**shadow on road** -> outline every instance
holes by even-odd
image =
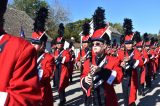
[[[81,96],[83,95],[79,96],[70,100],[66,102],[65,106],[79,106],[83,104],[83,96]]]
[[[66,92],[66,96],[69,96],[74,94],[74,93],[82,91],[82,88],[75,88],[77,89],[73,89]]]
[[[159,72],[156,79],[152,81],[152,87],[150,88],[145,88],[145,95],[147,96],[145,96],[140,99],[139,100],[139,104],[138,102],[137,106],[160,106],[159,103],[160,105],[160,74]],[[123,93],[117,93],[118,100],[119,106],[123,106],[124,104],[123,97]]]
[[[158,102],[160,102],[160,90],[158,90],[152,95],[148,95],[141,99],[140,100],[139,104],[137,105],[140,106],[159,106],[155,104]]]
[[[119,106],[122,106],[124,104],[123,97],[124,99],[123,94],[123,93],[117,93],[118,100]],[[123,101],[120,101],[121,100]]]
[[[147,95],[141,99],[140,98],[140,102],[139,102],[138,106],[158,106],[157,103],[158,102],[160,102],[160,89],[155,90],[156,88],[160,88],[160,73],[159,73],[156,79],[157,80],[154,80],[152,84],[152,88],[147,91],[146,94],[149,93],[150,93],[154,90],[156,91],[152,94]]]

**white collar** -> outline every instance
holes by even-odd
[[[0,37],[0,41],[2,39],[4,35],[1,35]]]

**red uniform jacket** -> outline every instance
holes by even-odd
[[[76,62],[81,61],[83,63],[85,62],[80,60],[81,58],[82,57],[86,57],[84,58],[88,59],[90,54],[89,55],[90,51],[88,49],[84,50],[84,48],[81,52],[81,55],[79,51],[78,55],[76,59]],[[94,54],[94,52],[92,52],[92,57]]]
[[[114,50],[113,48],[111,49],[110,50],[110,56],[116,57],[117,55],[117,50]]]
[[[88,51],[82,50],[80,55],[80,53],[79,51],[77,58],[76,57],[76,61],[80,61],[81,57],[82,55],[82,57],[86,57],[87,55],[86,56],[87,52]]]
[[[75,58],[75,54],[73,50],[71,49],[68,50],[68,51],[70,55],[70,60],[68,65],[69,69],[69,73],[71,77],[72,74],[74,69]]]
[[[1,104],[3,101],[5,104],[5,106],[38,106],[39,103],[41,99],[41,95],[39,83],[38,78],[38,74],[36,70],[36,51],[32,45],[24,39],[12,36],[8,34],[4,34],[4,35],[0,41],[1,48],[0,55],[0,100]]]
[[[132,73],[131,79],[130,82],[130,89],[129,100],[129,104],[132,104],[130,103],[135,102],[137,97],[136,96],[138,85],[138,77],[136,69],[133,69],[131,73]],[[134,68],[139,67],[137,66],[142,67],[143,66],[143,62],[140,52],[138,52],[135,48],[131,54],[136,61],[134,64]],[[124,51],[122,50],[118,52],[118,58],[120,64],[124,59]],[[126,55],[127,58],[129,56],[127,52]]]
[[[68,63],[70,60],[70,55],[68,51],[66,50],[62,50],[59,54],[58,50],[57,49],[54,53],[54,56],[59,56],[60,53],[61,53],[62,60],[61,61],[59,65],[60,65],[61,69],[60,72],[61,70],[60,77],[59,75],[60,79],[58,91],[64,90],[69,84],[69,73],[68,69],[67,65],[68,67]],[[55,71],[58,71],[56,66]],[[55,60],[56,62],[56,59]],[[63,61],[65,62],[62,62]]]
[[[156,69],[155,56],[156,56],[154,50],[152,49],[147,52],[147,54],[148,52],[149,62],[148,66],[149,64],[148,69],[148,75],[152,76],[153,75],[156,73]]]
[[[106,106],[109,104],[111,106],[118,106],[118,103],[115,91],[113,85],[115,83],[120,83],[122,79],[123,74],[121,69],[115,61],[112,61],[116,59],[115,58],[108,56],[105,57],[105,62],[108,62],[102,67],[105,69],[108,69],[106,70],[105,71],[104,69],[104,73],[102,71],[102,75],[103,74],[105,74],[105,72],[106,71],[107,71],[108,74],[108,72],[111,73],[107,75],[109,76],[105,78],[106,80],[104,82],[103,87],[104,85],[105,94],[104,94],[106,98],[105,100],[106,104]],[[88,74],[90,70],[90,60],[88,60],[90,59],[86,60],[84,64],[84,68],[81,78],[81,86],[86,93],[88,97],[89,95],[90,97],[90,86],[87,88],[85,85],[84,79]],[[96,65],[95,56],[92,56],[92,64],[95,65]],[[116,73],[115,77],[114,75],[113,72],[114,73]]]
[[[158,69],[158,65],[159,55],[159,48],[156,48],[155,51],[155,58],[156,70]]]
[[[142,56],[144,66],[143,64],[142,68],[141,79],[142,80],[140,81],[142,85],[143,84],[145,83],[146,72],[146,68],[148,68],[146,66],[149,60],[148,55],[146,50],[142,50],[141,54]]]
[[[42,98],[42,106],[53,106],[53,98],[52,91],[50,83],[50,77],[52,76],[53,66],[53,58],[50,54],[46,53],[43,53],[43,54],[39,56],[37,63],[39,63],[38,66],[39,77],[41,86]]]

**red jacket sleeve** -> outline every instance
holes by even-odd
[[[18,51],[20,51],[20,53],[19,57],[15,65],[14,70],[12,76],[12,78],[9,83],[9,87],[7,89],[8,95],[7,100],[9,100],[7,104],[7,106],[38,106],[39,102],[41,98],[40,88],[38,78],[38,74],[36,70],[36,52],[32,45],[28,45],[26,43],[23,49]],[[22,44],[23,46],[23,43]]]
[[[81,76],[80,83],[82,88],[85,92],[87,95],[88,97],[90,94],[90,84],[89,86],[86,82],[85,84],[85,79],[84,79],[88,74],[90,70],[90,63],[89,59],[84,62],[84,66],[83,71]]]
[[[118,58],[114,58],[116,59],[115,62],[113,69],[114,70],[117,72],[117,75],[114,81],[114,84],[118,84],[121,83],[123,76],[122,67],[120,67],[120,62],[119,64]]]
[[[66,50],[64,50],[63,55],[62,53],[63,57],[62,62],[64,58],[64,63],[68,63],[69,62],[71,57],[70,58],[70,53]]]
[[[136,68],[138,65],[139,67],[143,66],[143,62],[142,57],[139,51],[135,50],[134,57],[134,58],[136,61],[133,66],[133,68]]]
[[[80,61],[80,53],[79,51],[78,56],[76,59],[77,62]]]
[[[42,61],[42,66],[43,70],[44,70],[42,79],[45,78],[50,78],[52,75],[52,73],[54,69],[53,60],[53,58],[50,54],[46,53],[45,56],[44,61]]]
[[[144,50],[143,51],[144,64],[148,62],[149,60],[147,52]]]

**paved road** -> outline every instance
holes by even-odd
[[[70,86],[66,88],[66,98],[67,102],[66,102],[65,106],[84,106],[83,104],[83,100],[82,91],[80,85],[80,72],[78,71],[74,71],[73,76],[73,82]],[[138,98],[136,102],[138,105],[139,106],[160,106],[160,74],[159,74],[157,79],[154,81],[153,82],[153,88],[149,90],[150,89],[145,89],[146,96],[145,97],[141,96],[138,96]],[[117,85],[116,84],[115,88],[118,98],[119,105],[122,106],[123,106],[123,98],[122,100],[123,96],[121,86],[121,84]],[[55,103],[54,101],[54,106],[58,106],[59,101],[58,96],[57,90],[54,88],[53,87],[53,92]]]

